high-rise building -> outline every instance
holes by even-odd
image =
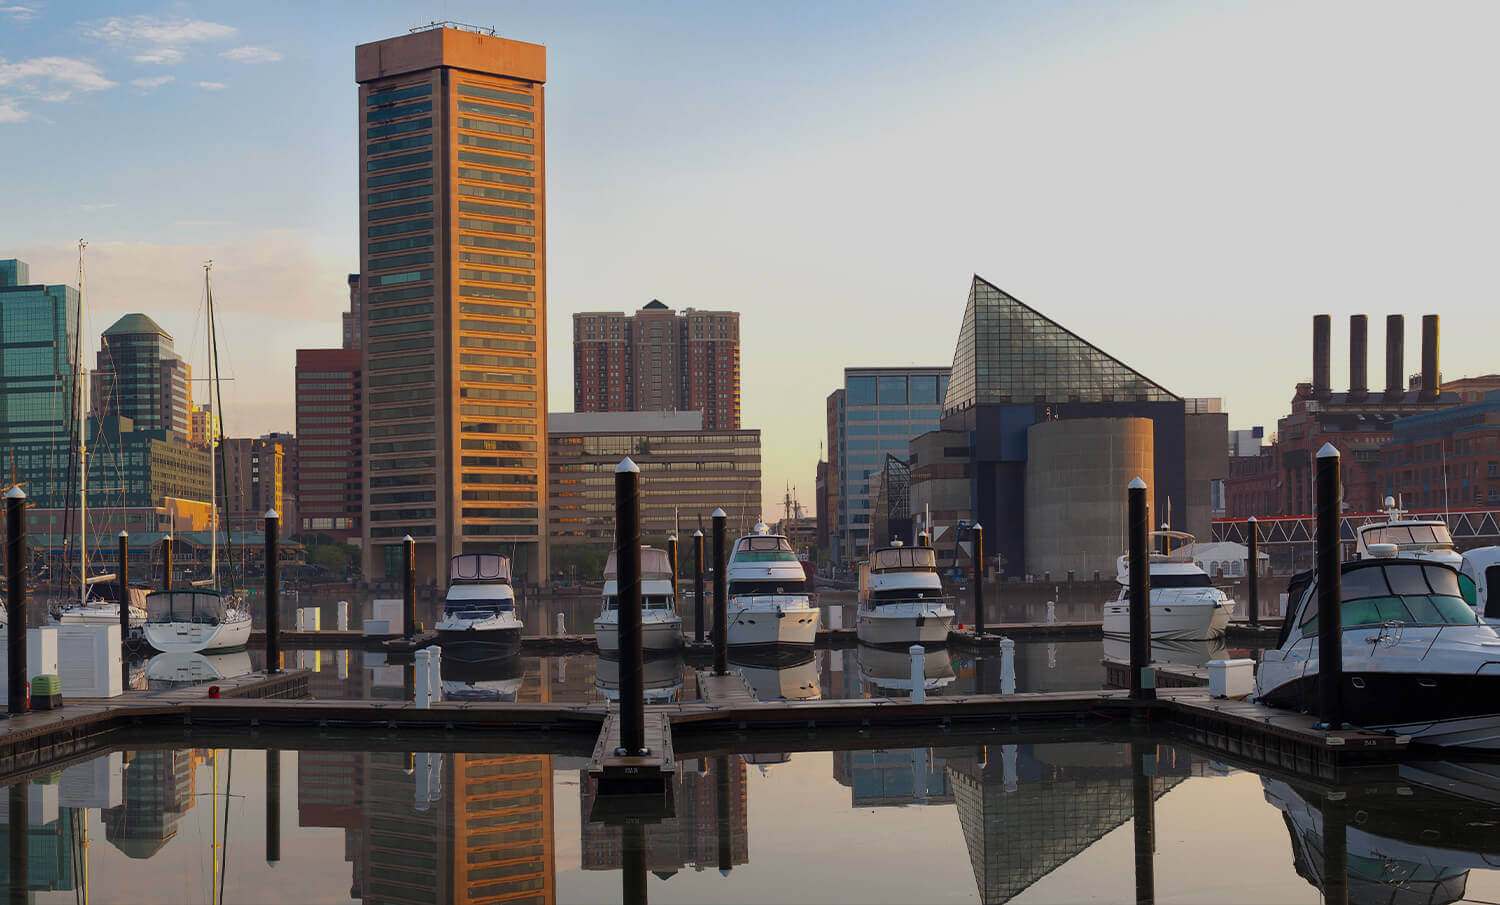
[[[702,411],[706,430],[736,430],[740,428],[740,379],[739,316],[737,312],[686,309],[679,314],[655,299],[635,314],[588,312],[573,315],[575,411],[582,412],[664,411]]]
[[[232,530],[260,530],[266,511],[275,509],[281,515],[285,509],[284,490],[285,455],[281,443],[277,440],[261,438],[227,438],[222,441],[223,482],[224,494],[222,516]]]
[[[126,314],[104,332],[91,379],[92,411],[101,416],[117,415],[130,418],[137,430],[164,430],[188,442],[192,435],[191,368],[174,350],[172,337],[145,314]]]
[[[361,542],[363,494],[361,352],[357,349],[298,349],[296,355],[296,425],[297,467],[291,481],[297,497],[296,523],[283,512],[283,524],[295,525],[294,533],[329,536],[338,541],[357,544]]]
[[[189,445],[197,448],[208,449],[212,438],[220,437],[221,425],[219,417],[214,413],[211,405],[200,406],[193,403],[190,407],[189,418],[190,427],[189,434]]]
[[[14,461],[18,479],[27,483],[27,493],[51,492],[53,484],[59,497],[66,492],[69,463],[67,442],[77,431],[76,403],[71,403],[76,371],[78,293],[72,286],[31,284],[28,264],[16,259],[0,260],[0,448],[5,451],[5,480]]]
[[[348,274],[348,281],[350,310],[342,314],[342,349],[359,349],[362,345],[361,308],[361,280],[359,274]]]
[[[361,371],[364,376],[365,571],[371,577],[397,574],[404,535],[417,540],[417,571],[421,581],[439,580],[452,554],[487,550],[507,553],[518,580],[545,580],[546,365],[544,100],[545,48],[458,28],[436,27],[356,47],[361,193]],[[501,495],[517,484],[536,489],[538,501],[515,501]]]

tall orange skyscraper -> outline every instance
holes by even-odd
[[[397,575],[402,537],[416,539],[418,580],[445,582],[448,557],[459,552],[496,551],[511,555],[517,580],[546,580],[546,367],[544,99],[545,47],[496,37],[487,31],[445,24],[356,47],[360,141],[361,329],[365,501],[363,534],[366,576]]]

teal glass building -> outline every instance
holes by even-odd
[[[77,368],[78,292],[73,286],[31,284],[28,264],[16,259],[0,259],[0,451],[7,483],[14,463],[16,479],[25,483],[29,495],[47,494],[54,485],[66,486],[69,438],[77,435],[77,405],[73,395]]]

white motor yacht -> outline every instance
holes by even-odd
[[[1149,538],[1153,548],[1158,538],[1164,542],[1166,552],[1149,554],[1151,617],[1151,636],[1153,640],[1194,640],[1215,638],[1224,634],[1235,607],[1233,600],[1213,586],[1209,576],[1192,558],[1193,535],[1179,531],[1163,530],[1150,532]],[[1117,581],[1121,587],[1118,597],[1104,605],[1103,633],[1128,636],[1130,632],[1129,553],[1120,556],[1117,562]],[[1180,542],[1174,551],[1172,542]]]
[[[673,594],[671,563],[665,551],[643,546],[641,550],[641,633],[642,650],[649,652],[670,652],[682,647],[681,620]],[[594,629],[599,650],[603,655],[619,654],[617,555],[613,550],[609,555],[604,572],[603,601],[601,611],[594,621]]]
[[[676,700],[683,687],[683,676],[684,662],[680,656],[651,658],[643,661],[642,682],[644,702],[648,704],[666,704]],[[596,664],[595,686],[608,702],[618,702],[620,697],[620,661],[601,657]]]
[[[1500,546],[1486,546],[1465,551],[1461,558],[1459,584],[1465,600],[1473,606],[1483,620],[1492,625],[1500,625]]]
[[[496,553],[465,553],[452,556],[450,562],[450,581],[441,618],[437,622],[438,641],[445,657],[464,660],[481,660],[514,655],[519,649],[522,622],[516,610],[509,557]]]
[[[867,692],[874,696],[910,696],[915,688],[911,667],[911,655],[906,652],[871,646],[861,643],[857,651],[857,664],[859,677]],[[926,650],[923,659],[923,687],[927,693],[937,693],[957,680],[950,653],[943,647]]]
[[[857,616],[857,637],[862,644],[873,645],[908,646],[912,644],[935,646],[946,644],[955,613],[947,604],[936,568],[935,550],[927,547],[908,547],[895,540],[891,546],[875,550],[863,567],[868,569],[866,580],[861,582],[862,593]]]
[[[1447,524],[1441,519],[1412,518],[1408,513],[1400,508],[1393,497],[1385,497],[1385,520],[1365,524],[1356,529],[1356,559],[1372,558],[1371,545],[1395,545],[1399,557],[1442,563],[1457,568],[1462,564],[1462,557],[1455,549]]]
[[[1449,565],[1399,556],[1392,546],[1375,546],[1374,558],[1341,563],[1342,702],[1346,720],[1354,725],[1408,735],[1425,744],[1500,748],[1500,633],[1482,622],[1460,595],[1457,571]],[[1283,623],[1277,648],[1263,651],[1256,675],[1255,699],[1263,704],[1307,713],[1318,708],[1319,645],[1318,580],[1315,572],[1305,572],[1295,578],[1289,588],[1290,613]]]
[[[813,606],[803,566],[786,537],[772,534],[764,523],[757,523],[753,534],[740,538],[735,545],[726,567],[728,624],[727,645],[731,648],[749,649],[783,647],[812,649],[819,625],[819,611]]]
[[[251,615],[239,600],[212,590],[194,588],[156,591],[146,596],[147,617],[141,628],[150,646],[163,653],[198,653],[233,650],[244,647],[248,643],[251,632]]]

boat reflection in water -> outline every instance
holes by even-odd
[[[680,654],[672,657],[655,657],[644,660],[642,674],[645,704],[668,703],[678,700],[683,684],[684,662]],[[607,701],[618,701],[620,694],[620,661],[601,657],[597,660],[595,686]]]
[[[509,656],[473,661],[442,659],[440,666],[443,700],[462,701],[516,702],[524,680],[521,657]]]
[[[909,697],[913,691],[911,655],[906,651],[874,647],[862,644],[858,648],[857,660],[860,680],[866,694],[876,697]],[[954,683],[956,675],[951,658],[945,647],[926,651],[923,658],[923,686],[928,694],[938,693]]]
[[[1213,639],[1187,640],[1170,640],[1152,639],[1149,658],[1153,663],[1193,667],[1204,667],[1210,660],[1227,659],[1229,655],[1225,639],[1221,636]],[[1130,662],[1129,639],[1105,634],[1103,638],[1103,651],[1106,659]]]
[[[729,652],[730,669],[739,671],[759,701],[801,701],[821,699],[820,672],[818,659],[810,648],[802,651],[801,655],[790,659],[786,651],[768,651],[761,655],[731,648]]]
[[[1339,896],[1338,884],[1342,879],[1350,903],[1419,903],[1437,905],[1465,900],[1469,870],[1500,868],[1500,824],[1493,809],[1500,801],[1492,785],[1480,800],[1451,793],[1467,789],[1450,774],[1464,765],[1432,764],[1439,773],[1432,775],[1425,765],[1401,768],[1401,776],[1413,783],[1375,783],[1339,790],[1302,788],[1277,779],[1262,778],[1265,800],[1281,810],[1291,839],[1293,865],[1298,874],[1327,896]],[[1344,876],[1335,873],[1340,855],[1331,835],[1343,831]],[[1424,778],[1443,783],[1443,789],[1417,784]],[[1478,770],[1496,771],[1495,765],[1481,765]],[[1337,791],[1342,798],[1335,800],[1328,794]]]
[[[248,674],[253,671],[249,653],[243,649],[235,651],[212,653],[203,653],[182,651],[157,654],[147,662],[145,670],[146,688],[150,690],[164,689],[215,682],[229,678]]]

